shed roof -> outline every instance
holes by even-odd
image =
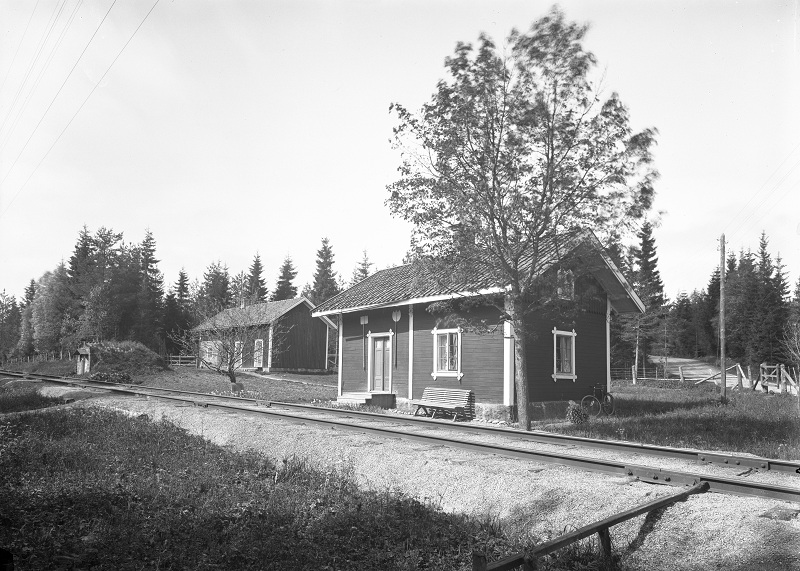
[[[265,302],[243,307],[228,308],[213,316],[194,328],[195,331],[205,331],[215,329],[226,329],[234,327],[262,325],[270,324],[299,305],[306,304],[311,311],[315,308],[314,304],[302,296],[297,298],[286,300]],[[325,322],[335,327],[326,317]]]
[[[313,313],[315,317],[389,306],[425,303],[458,297],[504,292],[504,286],[486,276],[468,282],[457,282],[443,284],[417,265],[408,264],[379,271],[346,290],[319,305]],[[605,252],[599,241],[592,232],[584,232],[580,236],[561,245],[549,243],[540,250],[541,269],[539,273],[544,273],[558,261],[571,254],[590,267],[592,273],[607,293],[614,309],[620,313],[644,312],[644,305],[617,267]]]

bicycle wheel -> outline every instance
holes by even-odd
[[[601,409],[601,403],[597,398],[592,395],[586,395],[581,401],[581,407],[591,416],[596,416],[600,413]]]
[[[609,416],[614,414],[615,407],[614,398],[610,393],[606,393],[600,405],[602,412]]]

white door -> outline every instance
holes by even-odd
[[[263,368],[263,339],[256,339],[254,349],[254,368]]]

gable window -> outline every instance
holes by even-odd
[[[575,346],[576,334],[574,330],[570,331],[563,331],[555,329],[552,330],[553,338],[553,373],[552,377],[554,381],[565,379],[575,382],[577,378],[575,366]]]
[[[565,300],[572,300],[575,296],[575,291],[574,274],[572,270],[559,269],[557,273],[557,298]]]
[[[438,376],[449,377],[456,377],[460,380],[463,375],[461,371],[461,332],[460,328],[454,329],[438,329],[434,328],[432,331],[433,339],[433,369],[432,376],[435,380]]]

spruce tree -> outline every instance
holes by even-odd
[[[232,304],[238,307],[244,307],[249,304],[248,297],[248,284],[249,280],[247,275],[242,271],[232,278],[231,284]]]
[[[268,292],[265,281],[263,277],[263,268],[260,256],[257,252],[249,269],[247,292],[250,303],[260,303],[266,301]]]
[[[136,339],[154,349],[158,349],[158,343],[163,334],[163,324],[161,320],[163,308],[164,284],[163,277],[157,266],[159,260],[155,258],[156,244],[151,231],[147,228],[143,242],[138,246],[139,262],[139,288],[137,298],[137,322],[135,327]]]
[[[350,286],[355,285],[370,275],[373,264],[369,259],[366,250],[363,250],[363,255],[361,259],[354,269],[351,277]]]
[[[178,280],[175,285],[175,296],[177,304],[182,311],[188,314],[190,307],[190,297],[189,278],[183,267],[179,273]]]
[[[321,247],[317,252],[316,268],[312,289],[308,292],[310,301],[316,305],[321,303],[339,293],[339,290],[336,279],[336,274],[332,268],[334,261],[332,248],[327,237],[322,239]]]
[[[663,333],[661,319],[665,302],[663,286],[657,266],[657,259],[655,240],[652,234],[652,225],[649,221],[645,221],[637,235],[640,241],[638,247],[633,250],[633,257],[636,267],[634,275],[634,282],[637,292],[645,305],[645,311],[643,315],[635,316],[627,327],[628,331],[626,337],[634,337],[635,359],[638,367],[645,367],[647,357],[655,347],[655,342]]]
[[[278,301],[292,299],[297,296],[297,288],[292,284],[297,274],[290,256],[287,255],[279,271],[279,275],[276,286],[270,301]]]
[[[203,282],[200,288],[198,303],[200,312],[203,318],[208,318],[231,306],[230,278],[227,266],[223,265],[219,260],[210,264],[206,270],[203,277]]]
[[[789,319],[791,323],[800,323],[800,278],[799,276],[794,290],[794,294],[790,304],[789,313]]]
[[[25,287],[22,305],[23,308],[28,307],[32,304],[35,298],[37,287],[36,281],[32,278],[26,288]]]

